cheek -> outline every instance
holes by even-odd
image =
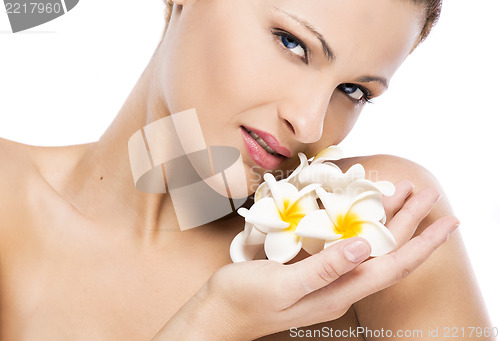
[[[286,62],[282,53],[273,41],[273,35],[261,26],[254,23],[247,25],[244,31],[233,31],[215,42],[216,48],[205,46],[206,56],[204,72],[207,92],[206,96],[216,105],[231,111],[236,114],[243,113],[275,103],[285,96],[287,87],[297,79],[290,79],[290,65]],[[246,25],[238,25],[239,29]]]
[[[204,66],[204,81],[206,85],[206,95],[210,100],[218,105],[235,109],[252,105],[254,101],[258,101],[262,93],[260,90],[265,83],[265,79],[263,69],[264,65],[259,58],[264,53],[259,46],[255,39],[245,39],[245,43],[237,36],[234,38],[228,37],[216,42],[217,48],[206,46],[206,58],[203,62]]]
[[[163,93],[172,113],[194,107],[202,113],[211,113],[211,118],[218,117],[227,120],[237,114],[274,101],[278,95],[277,91],[283,86],[278,75],[283,72],[283,63],[279,63],[278,49],[274,46],[269,32],[254,23],[243,30],[244,25],[239,25],[229,28],[210,24],[193,31],[180,32],[176,35],[181,37],[175,46],[168,46],[169,61],[162,73],[163,83]]]

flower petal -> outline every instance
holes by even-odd
[[[312,211],[317,210],[320,208],[318,205],[317,199],[316,192],[311,192],[303,196],[298,200],[295,202],[294,207],[291,207],[296,213],[305,215],[306,214]]]
[[[325,240],[320,239],[303,237],[302,240],[302,247],[305,251],[311,255],[318,253],[324,249]]]
[[[364,179],[359,179],[350,183],[347,187],[346,191],[350,197],[355,197],[359,195],[364,192],[370,191],[374,191],[381,192],[377,186],[371,181]]]
[[[363,179],[365,176],[365,172],[364,167],[360,164],[356,164],[352,166],[351,166],[345,174],[346,178],[350,180],[349,182],[351,182],[359,179]]]
[[[326,187],[337,179],[343,177],[341,170],[334,167],[330,165],[318,163],[319,164],[312,165],[302,170],[302,172],[298,175],[298,179],[302,187],[311,184],[320,184]]]
[[[279,211],[282,212],[284,211],[284,206],[283,199],[280,192],[278,188],[277,182],[273,175],[269,173],[265,173],[264,175],[264,179],[268,186],[272,194],[273,200],[274,200]]]
[[[359,179],[350,183],[347,188],[347,193],[352,196],[356,196],[365,191],[378,191],[387,196],[392,196],[395,192],[395,186],[391,183],[387,181],[383,181],[373,182],[369,180],[365,179]]]
[[[242,207],[238,209],[237,212],[240,216],[245,217],[246,217],[249,211],[249,210],[243,207]]]
[[[343,154],[342,149],[336,145],[332,145],[324,149],[317,154],[314,158],[312,162],[312,164],[316,163],[320,163],[327,160],[338,160],[342,158]]]
[[[295,197],[299,190],[292,184],[282,180],[282,181],[277,182],[274,177],[270,173],[266,173],[264,176],[265,181],[269,187],[273,198],[280,212],[284,212],[285,208],[284,201],[290,201],[291,198]]]
[[[320,200],[329,216],[332,221],[335,221],[339,215],[343,215],[347,212],[351,205],[350,198],[344,195],[332,193],[328,193],[322,188],[317,188],[316,192]]]
[[[334,227],[332,222],[328,214],[325,209],[320,209],[308,213],[299,223],[294,233],[300,236],[325,240],[332,240],[337,239],[342,236],[334,233]]]
[[[383,255],[393,250],[396,246],[396,242],[392,234],[385,226],[378,222],[363,222],[359,237],[365,238],[371,245],[372,251],[370,256],[374,257],[378,256]]]
[[[271,196],[271,193],[269,187],[266,182],[262,182],[258,187],[254,194],[254,202],[256,202],[262,198]]]
[[[285,193],[280,192],[280,196],[284,197],[289,196],[298,191],[294,183],[288,183],[288,179],[282,179],[284,180],[275,181],[279,191],[285,191]],[[254,194],[254,202],[255,202],[265,197],[271,197],[272,195],[271,191],[267,183],[263,181],[258,187]]]
[[[259,230],[257,227],[250,223],[246,222],[245,227],[243,232],[244,244],[247,245],[251,245],[264,244],[266,236],[266,234]]]
[[[385,211],[384,207],[382,203],[382,194],[377,191],[368,191],[361,194],[354,198],[353,202],[348,212],[350,212],[357,216],[360,220],[367,221],[373,221],[378,222],[382,220],[385,215]]]
[[[253,204],[249,211],[246,214],[245,221],[252,224],[257,225],[262,232],[268,232],[269,229],[284,229],[289,227],[289,223],[284,222],[281,217],[280,213],[275,203],[274,199],[270,197],[266,197]]]
[[[375,185],[383,195],[387,196],[391,196],[394,195],[395,191],[396,190],[394,185],[391,182],[387,181],[377,181],[379,182],[375,182]]]
[[[288,207],[291,207],[295,202],[299,201],[301,207],[310,207],[313,209],[318,209],[318,206],[316,202],[315,189],[316,189],[322,186],[319,184],[310,184],[305,187],[298,192],[292,197],[291,198]],[[314,192],[314,194],[310,196],[311,192]],[[306,205],[306,201],[310,203]],[[309,211],[308,209],[307,212]]]
[[[243,238],[246,239],[247,239],[250,234],[253,227],[253,224],[250,223],[245,221],[245,223],[243,233]],[[239,209],[238,212],[239,214]]]
[[[300,161],[300,165],[290,174],[286,180],[287,181],[298,187],[298,182],[296,178],[296,177],[304,168],[309,166],[309,163],[305,154],[301,153],[298,153],[298,154]]]
[[[352,167],[344,174],[339,167],[334,164],[329,162],[324,162],[326,163],[312,165],[308,168],[313,168],[307,172],[314,172],[312,176],[308,174],[304,175],[304,181],[312,182],[314,179],[318,180],[327,192],[341,194],[348,194],[346,188],[353,182],[360,180],[364,175],[364,168],[359,164]],[[313,167],[318,167],[316,171]]]
[[[322,162],[322,164],[327,165],[331,167],[335,168],[341,171],[341,169],[334,163],[329,161],[326,161]]]
[[[236,263],[236,262],[240,262],[253,260],[259,251],[263,248],[262,244],[258,245],[245,245],[244,240],[243,231],[236,235],[231,243],[230,248],[230,256],[232,261]]]
[[[276,183],[277,187],[277,188],[282,199],[285,199],[290,200],[295,197],[296,197],[299,192],[299,190],[292,184],[285,181],[280,181]]]
[[[288,231],[280,231],[278,232],[269,232],[267,235],[264,246],[265,252],[268,258],[268,259],[283,263],[287,262],[295,257],[300,251],[302,244],[301,238],[293,233]]]

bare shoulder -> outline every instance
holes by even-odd
[[[29,201],[28,190],[32,186],[35,179],[36,169],[35,165],[29,155],[30,153],[29,146],[4,139],[0,139],[0,245],[0,253],[4,259],[6,248],[16,240],[15,238],[21,231],[18,227],[26,226],[28,219],[25,208]]]
[[[353,165],[358,163],[363,165],[366,171],[366,176],[373,181],[386,180],[395,183],[404,180],[409,180],[413,182],[417,190],[431,186],[435,187],[442,192],[441,188],[438,181],[434,175],[423,166],[410,160],[396,156],[384,154],[374,155],[355,157],[343,159],[336,161],[337,165],[344,171]]]
[[[0,138],[0,154],[3,162],[0,165],[1,169],[4,170],[8,169],[7,165],[8,166],[10,162],[14,162],[18,161],[23,158],[22,155],[27,153],[30,147],[29,145],[24,144],[16,142],[2,138]],[[27,160],[26,156],[24,160]]]
[[[400,330],[427,330],[431,326],[442,328],[446,326],[467,327],[466,325],[487,327],[489,323],[488,317],[462,240],[459,231],[455,231],[446,243],[437,250],[425,263],[409,276],[391,287],[367,297],[354,305],[360,324],[372,330],[384,329],[393,331]],[[343,171],[358,163],[364,166],[367,177],[374,181],[385,180],[395,183],[404,180],[410,180],[415,186],[414,193],[428,187],[434,187],[442,194],[441,198],[418,227],[415,236],[442,217],[454,214],[447,198],[436,177],[424,167],[407,159],[389,155],[373,155],[340,160],[336,162]],[[431,336],[423,335],[420,339],[431,340]],[[400,337],[396,340],[406,340],[411,338]]]
[[[392,182],[394,184],[404,180],[410,180],[415,186],[414,193],[415,193],[425,188],[432,187],[440,192],[441,198],[421,224],[417,230],[417,235],[433,222],[444,216],[454,215],[452,208],[447,198],[445,193],[438,180],[432,173],[423,166],[410,160],[401,157],[390,155],[383,154],[379,155],[375,155],[347,158],[336,161],[337,165],[344,171],[353,165],[358,163],[363,165],[365,169],[367,178],[373,181],[379,181],[383,180]]]
[[[0,229],[1,239],[5,240],[11,232],[18,231],[20,227],[29,226],[31,209],[37,206],[50,188],[56,177],[61,177],[65,169],[70,169],[72,164],[76,162],[83,150],[83,146],[61,147],[41,147],[24,144],[0,138]]]
[[[24,182],[21,176],[36,175],[49,181],[55,173],[59,174],[63,171],[74,167],[88,149],[91,144],[84,144],[78,145],[49,147],[41,146],[35,146],[12,141],[6,139],[0,138],[0,156],[2,161],[0,164],[0,172],[4,181],[0,185],[1,187],[6,180],[5,175],[12,174],[18,174],[17,180]]]
[[[30,157],[30,146],[0,138],[0,157],[3,162],[0,162],[0,217],[11,210],[13,206],[19,203],[18,198],[23,196],[23,189],[26,188],[29,182],[29,174],[35,172],[35,165]]]

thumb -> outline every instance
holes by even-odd
[[[368,258],[371,252],[371,248],[368,242],[364,239],[356,237],[343,240],[328,247],[317,254],[311,256],[299,262],[287,266],[289,275],[293,277],[289,283],[295,283],[297,292],[302,297],[327,285],[333,282],[346,273],[350,271],[363,261]]]

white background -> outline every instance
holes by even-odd
[[[451,201],[456,214],[462,222],[461,229],[476,274],[495,326],[500,327],[500,244],[500,202],[496,194],[500,193],[500,164],[497,150],[500,146],[499,106],[500,52],[500,0],[446,0],[441,20],[427,41],[411,55],[392,80],[390,91],[366,108],[353,132],[341,145],[348,156],[385,153],[401,156],[422,164],[437,176]],[[163,27],[163,4],[161,0],[140,1],[136,0],[82,0],[71,12],[53,21],[21,33],[12,34],[4,8],[0,4],[0,137],[35,145],[63,145],[84,143],[97,140],[111,122],[146,65],[160,38]]]

